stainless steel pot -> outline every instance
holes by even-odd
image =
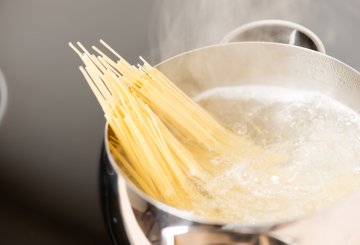
[[[356,224],[360,225],[360,215],[355,206],[360,204],[360,194],[356,193],[351,197],[316,214],[291,220],[287,222],[258,225],[252,225],[232,223],[221,223],[195,216],[190,213],[179,210],[159,202],[148,196],[122,177],[108,149],[107,140],[112,133],[106,125],[105,136],[105,150],[103,155],[107,170],[111,174],[112,178],[108,185],[116,195],[112,201],[117,203],[104,207],[116,213],[120,209],[125,228],[130,241],[134,244],[240,244],[244,245],[297,244],[305,245],[318,244],[360,244],[360,237],[355,230]],[[360,114],[360,73],[343,63],[322,53],[299,47],[269,42],[237,42],[222,44],[190,51],[176,56],[161,63],[157,67],[188,95],[193,97],[204,91],[215,87],[226,86],[253,85],[272,85],[305,91],[318,91],[331,97],[348,106]],[[121,222],[118,217],[110,216],[109,223]],[[354,215],[359,219],[353,220]]]

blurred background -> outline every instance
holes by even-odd
[[[221,0],[217,1],[201,0],[79,0],[75,1],[65,0],[0,0],[0,69],[6,82],[8,94],[1,86],[0,98],[8,98],[4,117],[0,122],[0,244],[110,244],[107,235],[101,212],[99,181],[99,160],[105,120],[95,98],[78,70],[81,61],[68,46],[68,42],[80,41],[89,47],[102,38],[132,63],[137,63],[139,54],[155,65],[162,60],[187,50],[217,43],[229,32],[240,25],[259,19],[285,19],[304,25],[316,33],[324,43],[328,54],[341,60],[359,71],[360,67],[359,45],[360,41],[360,2],[356,0],[313,0]]]

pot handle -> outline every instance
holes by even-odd
[[[290,245],[295,243],[292,239],[282,239],[266,234],[262,234],[240,233],[236,231],[217,229],[213,227],[203,226],[173,226],[162,229],[162,245],[186,245],[191,244],[208,245],[221,244],[234,245],[238,244],[247,245]]]
[[[294,46],[297,46],[310,49],[325,54],[325,48],[319,37],[309,29],[303,26],[289,21],[279,20],[260,20],[243,25],[234,30],[228,34],[222,39],[221,43],[240,42],[248,41],[269,42],[282,43]]]

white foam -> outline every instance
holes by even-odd
[[[217,198],[212,202],[201,204],[203,210],[215,210],[218,218],[235,220],[239,222],[254,223],[271,222],[294,217],[318,210],[350,194],[360,188],[360,120],[358,114],[344,105],[318,92],[305,92],[276,87],[260,86],[241,86],[215,88],[198,95],[195,99],[228,127],[241,135],[245,135],[253,139],[257,143],[269,151],[286,155],[287,159],[278,164],[264,168],[255,167],[254,162],[259,161],[258,156],[243,160],[225,171],[208,183],[205,188]],[[218,165],[220,159],[215,159],[213,164]]]

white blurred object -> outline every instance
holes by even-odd
[[[7,105],[8,93],[6,84],[4,75],[3,74],[1,70],[0,71],[0,124],[2,120],[6,110]]]

